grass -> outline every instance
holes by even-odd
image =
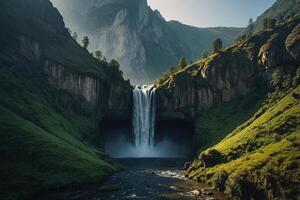
[[[43,87],[43,84],[37,85],[25,76],[21,77],[11,72],[8,67],[0,65],[0,93],[1,97],[0,102],[0,129],[1,145],[0,149],[2,156],[0,168],[0,199],[23,199],[35,193],[45,189],[61,187],[67,185],[88,182],[100,181],[104,176],[117,170],[118,168],[108,160],[104,154],[93,146],[89,145],[95,134],[96,121],[94,116],[82,116],[70,111],[63,110],[59,105],[55,103],[55,96],[58,91],[49,87]]]
[[[255,192],[248,194],[252,198],[256,197],[254,193],[262,195],[265,198],[273,198],[278,197],[291,199],[295,199],[295,196],[299,195],[300,165],[300,107],[299,100],[293,96],[300,93],[300,85],[292,90],[285,96],[276,103],[266,105],[255,114],[255,115],[242,125],[238,127],[220,142],[202,153],[207,153],[213,149],[220,153],[225,159],[224,163],[219,163],[211,167],[203,168],[200,160],[195,161],[189,171],[189,177],[194,179],[204,181],[215,185],[214,174],[227,173],[230,181],[233,177],[243,177],[244,182],[247,181],[248,185],[244,187],[242,186],[238,189],[231,186],[229,180],[225,184],[226,192],[231,195],[236,194],[237,190],[241,190],[240,193],[245,193],[251,182],[255,188]],[[235,181],[235,185],[240,184]]]
[[[1,154],[0,173],[0,199],[26,199],[38,192],[59,187],[101,181],[103,177],[112,173],[119,169],[95,144],[101,144],[101,134],[97,129],[96,114],[84,114],[75,109],[73,105],[65,110],[59,102],[59,97],[70,96],[66,92],[49,85],[43,70],[43,65],[46,60],[63,65],[67,70],[78,74],[96,77],[105,84],[109,84],[110,87],[120,87],[126,91],[131,91],[129,83],[124,81],[120,71],[106,62],[98,62],[70,36],[66,29],[62,19],[57,10],[53,8],[50,1],[41,1],[29,0],[25,2],[17,0],[0,1],[0,33],[0,133],[1,143],[0,150]]]
[[[250,96],[237,99],[209,109],[201,113],[201,116],[196,119],[195,124],[195,139],[198,143],[198,149],[206,148],[215,144],[222,140],[226,136],[230,133],[240,125],[247,121],[261,106],[265,97],[256,95],[250,95]]]

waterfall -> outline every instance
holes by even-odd
[[[133,109],[133,137],[134,143],[136,147],[145,149],[149,149],[154,146],[155,123],[155,90],[154,86],[136,86],[133,92],[133,104],[134,102]]]

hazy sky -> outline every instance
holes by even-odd
[[[148,0],[149,5],[154,9],[158,9],[166,20],[177,20],[186,24],[202,27],[227,26],[241,27],[246,25],[251,17],[254,19],[273,4],[277,0]]]

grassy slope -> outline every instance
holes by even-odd
[[[220,180],[220,174],[230,174],[226,184],[226,192],[231,195],[239,195],[247,193],[246,189],[250,190],[250,186],[243,188],[242,184],[247,181],[254,184],[257,191],[261,191],[265,195],[269,192],[271,197],[278,194],[283,197],[291,198],[295,198],[299,189],[300,172],[299,168],[300,162],[300,107],[299,100],[295,99],[294,95],[300,93],[300,86],[290,92],[276,104],[269,107],[266,106],[255,114],[252,118],[235,130],[219,143],[201,154],[208,154],[213,148],[223,155],[226,161],[223,163],[215,165],[211,167],[203,168],[200,161],[195,161],[189,170],[189,177],[195,179],[210,182],[216,186]],[[241,177],[245,177],[243,181]]]
[[[249,97],[243,97],[223,104],[209,109],[201,113],[201,116],[196,119],[195,124],[195,139],[197,142],[197,148],[200,149],[206,148],[215,144],[220,141],[237,127],[249,119],[260,107],[264,98],[266,98],[262,96],[253,95]]]
[[[0,128],[2,163],[0,166],[0,199],[21,199],[35,192],[52,187],[58,187],[73,183],[88,182],[99,180],[105,175],[116,170],[116,167],[105,160],[105,156],[99,151],[85,143],[84,139],[89,134],[94,131],[96,122],[92,116],[79,116],[73,113],[62,110],[55,102],[53,95],[56,92],[50,88],[41,89],[25,78],[17,77],[6,68],[6,67],[0,66],[0,92],[1,96],[0,103]]]
[[[272,6],[261,15],[259,16],[255,22],[255,31],[261,30],[263,27],[263,22],[265,18],[273,18],[277,20],[278,21],[280,21],[280,17],[284,19],[289,16],[292,16],[298,12],[299,12],[300,5],[300,1],[298,0],[277,0]]]
[[[275,72],[272,76],[271,85],[283,85],[286,89],[276,89],[277,92],[269,94],[268,99],[264,93],[256,99],[249,97],[223,104],[205,111],[196,121],[196,139],[201,150],[205,147],[211,147],[200,154],[198,158],[188,170],[189,177],[199,181],[210,183],[231,195],[245,199],[249,197],[256,199],[271,198],[277,197],[291,199],[295,198],[300,190],[299,185],[300,180],[299,167],[300,152],[299,147],[299,99],[294,95],[299,93],[299,87],[290,92],[291,88],[300,84],[295,80],[299,79],[299,67],[295,78],[291,81],[292,73],[287,79],[283,78],[276,79]],[[273,30],[266,30],[255,34],[247,40],[224,50],[224,52],[235,53],[236,51],[249,52],[262,47],[272,50],[283,49],[297,44],[297,27],[299,16],[277,27]],[[207,58],[178,71],[168,73],[156,82],[157,87],[164,87],[168,89],[174,85],[180,87],[193,82],[200,85],[204,82],[198,77],[201,66],[205,67],[219,55],[213,54]],[[223,56],[223,62],[230,63],[232,62]],[[283,64],[282,69],[288,69],[289,65]],[[282,48],[278,48],[281,44]]]
[[[29,47],[23,51],[19,49],[20,43],[18,36],[23,35],[31,42],[38,42],[42,52],[41,57],[56,62],[61,63],[69,69],[81,73],[99,77],[103,80],[108,78],[103,66],[97,62],[67,34],[61,20],[55,10],[47,0],[36,1],[32,0],[25,1],[12,0],[0,2],[0,21],[2,25],[0,36],[1,45],[0,50],[0,133],[1,142],[0,149],[1,154],[0,175],[0,199],[24,199],[41,190],[73,184],[96,181],[100,181],[103,177],[117,170],[116,165],[111,163],[102,152],[90,145],[90,141],[97,138],[96,121],[95,116],[80,115],[63,109],[56,102],[57,95],[65,92],[56,90],[48,85],[41,74],[42,69],[40,65],[34,62]]]

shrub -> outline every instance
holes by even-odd
[[[213,167],[214,166],[222,163],[225,162],[225,159],[223,154],[222,154],[218,151],[214,149],[210,149],[210,150],[203,152],[200,154],[199,158],[204,165],[205,168],[209,167]]]
[[[228,173],[225,171],[221,171],[216,173],[215,173],[212,178],[211,181],[213,187],[219,191],[222,191],[222,193],[225,189],[225,184],[228,178]]]
[[[226,182],[225,189],[225,194],[226,194],[232,197],[231,199],[241,200],[252,199],[265,199],[261,191],[258,190],[253,183],[252,183],[247,179],[246,175],[236,174],[232,174],[228,179]]]

